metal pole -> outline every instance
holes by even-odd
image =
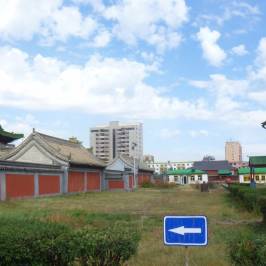
[[[134,188],[136,188],[136,175],[135,171],[136,173],[135,166],[135,155],[133,155],[133,160],[134,164],[133,162],[134,166],[133,164],[134,170],[133,168],[134,182]]]
[[[185,246],[185,266],[189,266],[189,259],[188,246]]]

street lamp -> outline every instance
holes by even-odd
[[[135,153],[135,148],[137,147],[137,143],[133,142],[132,141],[132,145],[131,147],[133,151],[133,164],[134,170],[133,168],[134,187],[136,187],[136,168]]]
[[[266,129],[266,122],[265,120],[262,124],[261,122],[261,126],[265,129]]]

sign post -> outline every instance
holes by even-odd
[[[204,246],[208,244],[207,216],[164,216],[164,244],[171,246],[185,246],[185,265],[187,266],[189,265],[188,246]]]

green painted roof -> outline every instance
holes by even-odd
[[[265,165],[266,167],[266,156],[251,156],[250,155],[249,160],[250,165]]]
[[[218,174],[223,175],[232,175],[231,171],[227,169],[220,169],[222,170],[218,170]]]
[[[3,129],[0,125],[0,143],[2,143],[6,144],[18,139],[23,138],[24,136],[23,134],[19,134],[11,132],[8,132],[4,130]]]
[[[238,169],[238,174],[249,174],[250,172],[250,168],[248,167],[242,167]],[[266,168],[255,168],[255,174],[266,174]]]
[[[200,174],[204,174],[207,173],[201,170],[195,169],[177,169],[175,170],[170,170],[166,173],[169,175],[189,175]]]

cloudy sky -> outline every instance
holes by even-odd
[[[266,1],[230,0],[67,0],[0,0],[0,123],[6,129],[29,134],[33,127],[39,131],[65,138],[76,136],[89,147],[89,127],[104,124],[113,119],[125,122],[144,122],[144,152],[155,155],[157,160],[199,160],[206,154],[212,154],[218,159],[224,159],[224,141],[229,140],[237,140],[241,142],[244,150],[244,160],[248,155],[266,154],[266,131],[259,126],[266,118]]]

